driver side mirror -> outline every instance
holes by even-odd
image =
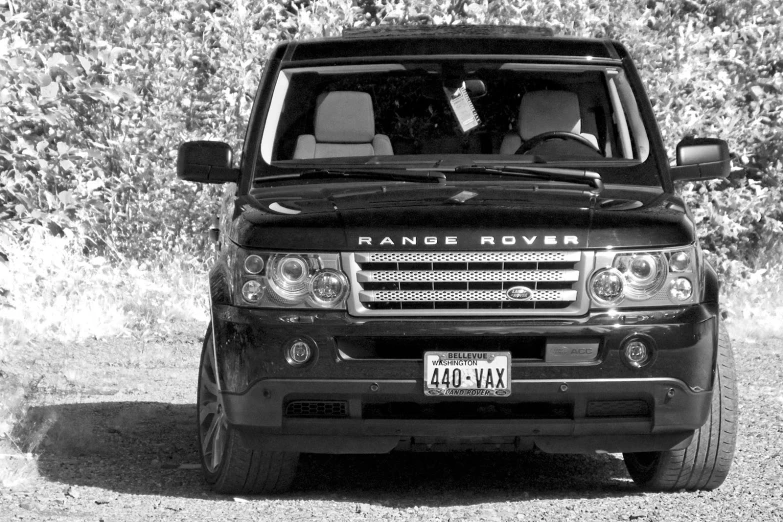
[[[670,168],[671,175],[673,181],[686,180],[701,180],[725,178],[729,176],[731,168],[730,156],[727,141],[713,138],[686,138],[678,143],[676,150],[676,166]]]
[[[183,143],[179,149],[177,163],[177,177],[183,180],[196,182],[216,184],[227,182],[238,182],[240,177],[240,170],[232,168],[232,160],[233,152],[230,146],[224,142],[206,141],[192,141]]]

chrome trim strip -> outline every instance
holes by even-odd
[[[533,290],[530,298],[526,300],[519,300],[511,299],[504,290],[388,290],[362,291],[358,292],[360,302],[459,302],[467,303],[474,302],[515,302],[524,303],[547,302],[572,302],[576,300],[577,290]]]
[[[494,282],[574,282],[579,280],[579,271],[570,269],[552,269],[548,270],[439,270],[429,271],[425,270],[373,271],[361,271],[356,274],[357,282]]]
[[[512,262],[578,262],[581,257],[581,251],[532,251],[498,252],[493,251],[481,252],[436,252],[418,251],[416,252],[358,252],[353,254],[357,263],[384,263],[388,262],[401,263],[416,263],[427,262],[431,263]]]

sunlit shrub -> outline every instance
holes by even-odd
[[[780,189],[783,179],[781,115],[783,111],[783,41],[779,19],[782,0],[743,2],[636,2],[629,0],[551,2],[547,0],[477,2],[338,0],[307,2],[169,0],[163,4],[143,1],[85,0],[74,5],[56,0],[0,1],[0,165],[0,229],[28,243],[41,227],[75,242],[83,252],[113,264],[130,262],[160,266],[172,259],[203,259],[208,249],[205,232],[217,207],[219,189],[176,181],[173,164],[178,144],[191,138],[229,141],[240,154],[244,128],[267,53],[280,40],[337,35],[347,26],[424,23],[449,24],[474,23],[547,26],[564,35],[617,38],[631,50],[650,95],[669,153],[686,134],[726,138],[734,154],[733,180],[681,186],[699,224],[699,236],[728,289],[764,269],[766,278],[780,270],[783,211]],[[143,303],[130,310],[143,317]]]
[[[83,240],[68,231],[62,236],[52,236],[44,228],[29,229],[24,242],[6,234],[0,234],[0,250],[7,252],[8,260],[0,263],[0,288],[3,295],[0,299],[0,359],[6,350],[15,350],[29,341],[39,339],[56,339],[62,341],[77,341],[87,338],[101,338],[120,335],[148,336],[166,331],[168,326],[181,320],[196,319],[206,322],[206,281],[205,266],[195,258],[172,259],[162,268],[124,259],[109,263],[107,259],[99,256],[87,257],[83,255]]]

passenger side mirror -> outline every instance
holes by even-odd
[[[700,180],[726,178],[730,175],[730,156],[727,142],[721,139],[709,138],[686,138],[678,143],[676,150],[676,166],[670,168],[671,175],[673,181],[684,180]]]
[[[177,177],[183,180],[196,182],[217,184],[228,182],[238,182],[240,177],[240,170],[232,168],[232,160],[233,152],[230,146],[224,142],[204,141],[192,141],[184,143],[179,147],[177,165]]]

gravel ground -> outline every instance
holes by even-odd
[[[29,440],[39,443],[35,460],[1,457],[0,466],[17,466],[18,485],[0,490],[0,520],[89,520],[96,521],[175,520],[383,520],[398,521],[635,520],[640,521],[713,520],[783,520],[783,339],[734,343],[740,383],[740,434],[733,468],[723,487],[711,492],[656,494],[640,492],[631,482],[619,455],[574,456],[538,454],[395,454],[376,456],[303,456],[292,492],[275,498],[222,496],[212,493],[202,479],[197,456],[194,403],[201,327],[188,325],[177,338],[144,345],[129,340],[91,343],[78,346],[48,346],[28,366],[41,372],[36,403],[22,429]],[[119,364],[115,353],[129,354]]]

